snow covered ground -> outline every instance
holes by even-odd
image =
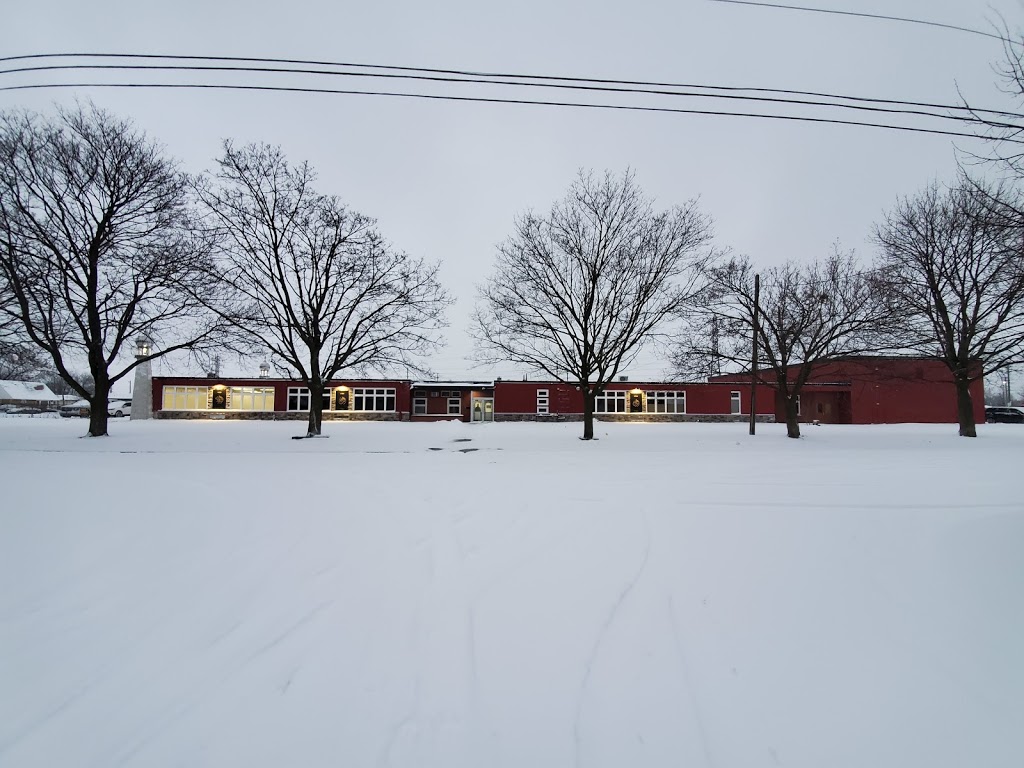
[[[56,766],[404,766],[457,768],[603,766],[1020,768],[1024,761],[1024,426],[982,425],[978,440],[957,439],[954,426],[809,427],[802,441],[786,440],[781,426],[761,426],[753,439],[742,424],[599,425],[597,443],[581,443],[579,424],[325,424],[330,439],[291,441],[299,423],[111,422],[111,438],[83,440],[84,420],[0,418],[0,766]]]

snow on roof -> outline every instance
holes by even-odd
[[[46,385],[40,382],[13,381],[9,380],[0,380],[0,399],[11,400],[23,400],[46,401],[60,400],[61,398],[53,393]]]
[[[415,388],[438,388],[465,387],[469,388],[490,387],[494,385],[494,381],[414,381],[411,386]]]

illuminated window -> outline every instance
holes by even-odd
[[[274,389],[269,387],[231,387],[228,402],[228,408],[232,410],[255,411],[274,411]]]
[[[208,410],[209,398],[209,388],[193,386],[163,386],[163,410]]]

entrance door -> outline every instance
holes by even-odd
[[[493,421],[493,398],[485,398],[473,397],[471,405],[471,422],[488,422]]]

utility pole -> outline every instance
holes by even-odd
[[[749,433],[752,437],[756,432],[756,402],[758,367],[759,318],[759,274],[755,274],[754,285],[754,305],[752,315],[752,349],[751,372],[751,389],[750,402]]]

